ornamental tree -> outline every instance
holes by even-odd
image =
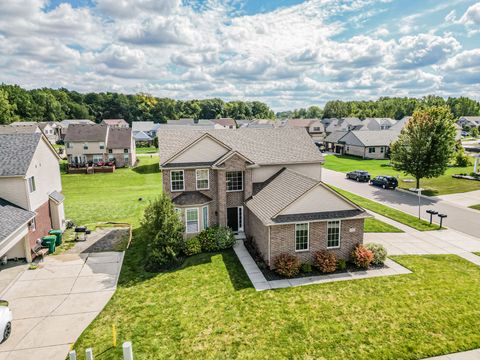
[[[455,152],[455,142],[456,130],[453,116],[448,107],[444,106],[434,107],[426,108],[422,110],[415,111],[412,118],[402,130],[400,136],[391,146],[391,161],[395,170],[404,172],[415,177],[417,190],[420,187],[420,180],[424,178],[433,178],[444,174]]]

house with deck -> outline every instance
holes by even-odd
[[[62,188],[59,165],[59,157],[43,133],[15,133],[13,134],[0,134],[0,258],[6,257],[8,259],[23,258],[30,262],[33,258],[40,238],[48,234],[51,229],[65,229],[65,221]]]
[[[315,252],[322,249],[332,250],[340,258],[346,259],[356,244],[363,242],[364,219],[368,216],[364,210],[343,197],[321,182],[323,158],[305,129],[289,128],[256,129],[251,128],[240,128],[235,131],[215,130],[158,130],[160,163],[164,193],[171,198],[177,212],[185,225],[185,237],[194,236],[207,227],[217,225],[230,227],[240,238],[247,237],[255,242],[265,262],[271,266],[274,258],[281,253],[291,253],[306,261],[311,261]]]

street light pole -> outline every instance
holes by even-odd
[[[421,217],[421,190],[423,189],[419,188],[417,189],[418,199],[418,218],[420,221]]]

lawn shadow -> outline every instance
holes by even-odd
[[[152,164],[148,164],[136,166],[136,167],[132,169],[135,172],[139,174],[147,174],[158,173],[160,172],[158,163],[154,163]]]

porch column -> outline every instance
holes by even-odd
[[[25,255],[27,263],[31,263],[32,261],[32,256],[29,239],[27,234],[25,237],[24,235],[23,241],[25,253]]]

